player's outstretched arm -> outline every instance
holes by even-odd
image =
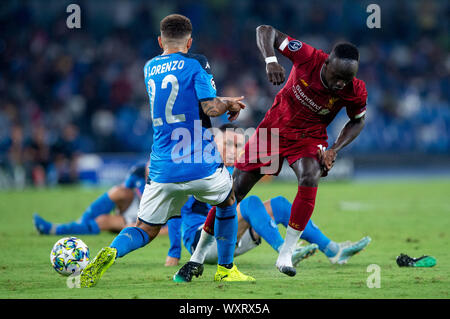
[[[354,140],[358,136],[362,130],[365,124],[365,118],[363,115],[361,118],[349,120],[346,124],[342,129],[338,137],[335,142],[330,148],[325,151],[319,149],[319,158],[326,171],[329,171],[332,167],[339,151]]]
[[[269,80],[272,84],[277,85],[282,84],[285,79],[285,70],[278,62],[275,55],[275,48],[279,48],[281,44],[287,37],[287,35],[268,25],[261,25],[256,28],[256,39],[257,45],[266,63],[266,72]]]
[[[238,117],[240,110],[245,108],[247,106],[241,101],[245,98],[242,96],[240,97],[217,97],[213,99],[201,102],[202,109],[207,116],[212,117],[222,116],[226,112],[228,112],[228,119],[231,121],[235,120]]]

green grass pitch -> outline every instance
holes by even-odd
[[[168,236],[160,236],[146,247],[133,252],[118,261],[109,269],[96,287],[88,289],[68,289],[65,278],[57,274],[50,265],[49,256],[52,246],[61,236],[40,236],[33,229],[31,216],[35,210],[44,217],[57,222],[64,222],[77,219],[91,201],[101,194],[105,189],[68,188],[16,191],[4,191],[0,193],[0,298],[160,298],[164,299],[181,298],[225,298],[238,299],[283,298],[449,298],[450,286],[450,219],[450,180],[430,180],[426,181],[413,181],[322,183],[319,189],[315,211],[312,218],[325,234],[336,241],[357,240],[366,235],[371,236],[372,242],[363,252],[355,256],[345,265],[331,265],[321,252],[300,263],[296,277],[288,277],[278,272],[274,265],[278,255],[265,243],[235,260],[240,270],[255,277],[255,283],[217,283],[213,281],[215,266],[207,264],[202,278],[195,278],[190,284],[176,284],[170,279],[178,267],[163,267],[169,245]],[[285,195],[290,201],[294,198],[297,188],[296,184],[282,183],[259,183],[252,192],[265,200],[277,195]],[[406,253],[413,257],[429,254],[437,258],[437,265],[432,268],[399,268],[394,259],[401,253]],[[95,236],[78,236],[90,247],[91,255],[95,255],[101,247],[109,245],[114,237],[110,232]],[[367,288],[367,277],[373,273],[367,271],[367,267],[373,263],[380,267],[381,288]],[[188,260],[189,254],[183,249],[181,264]],[[285,229],[280,227],[283,237]]]

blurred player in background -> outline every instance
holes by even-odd
[[[253,195],[246,198],[237,206],[238,218],[238,230],[235,256],[238,256],[260,245],[262,237],[277,253],[283,244],[283,240],[278,229],[277,225],[288,226],[289,219],[292,205],[285,197],[279,196],[263,202],[259,197]],[[192,195],[181,210],[181,217],[168,220],[168,228],[171,245],[166,260],[166,266],[177,266],[181,255],[181,241],[191,255],[195,250],[201,235],[202,228],[211,205],[198,201]],[[348,259],[365,248],[371,241],[370,237],[364,237],[359,241],[353,243],[349,241],[338,243],[333,241],[323,234],[319,228],[310,220],[300,238],[311,243],[305,246],[300,246],[300,241],[296,246],[292,256],[292,261],[294,268],[301,261],[313,255],[318,249],[324,253],[332,264],[342,264],[347,263]],[[237,156],[241,151],[244,145],[244,136],[237,126],[229,123],[221,126],[218,133],[213,136],[227,169],[232,172]],[[214,242],[208,249],[205,256],[205,262],[213,264],[217,262],[217,246]]]
[[[146,183],[147,169],[145,164],[134,166],[130,171],[123,184],[115,186],[103,194],[92,203],[89,206],[78,221],[71,222],[62,224],[58,224],[47,221],[36,213],[33,216],[33,223],[37,231],[43,235],[93,235],[98,234],[103,230],[115,232],[120,232],[123,228],[135,226],[136,221],[137,211],[139,207],[139,203]],[[117,215],[109,214],[115,208]]]
[[[188,54],[192,44],[192,24],[187,17],[173,13],[161,20],[160,27],[161,34],[157,41],[164,52],[145,63],[144,69],[145,82],[149,96],[150,108],[154,134],[149,170],[149,177],[140,203],[136,227],[128,227],[122,230],[109,247],[104,247],[81,273],[80,282],[82,287],[94,287],[103,274],[114,262],[118,258],[146,245],[157,236],[162,226],[171,218],[180,214],[180,210],[190,195],[194,195],[197,199],[217,206],[217,221],[215,231],[218,241],[218,266],[215,281],[246,281],[254,279],[239,272],[233,262],[237,228],[236,204],[231,176],[221,160],[211,134],[207,129],[211,127],[210,116],[215,117],[228,113],[229,120],[235,120],[245,105],[241,101],[244,97],[232,98],[216,98],[216,89],[207,59],[203,55]],[[203,264],[192,262],[179,271],[199,276],[203,271]],[[173,281],[185,281],[186,276],[175,274]]]
[[[367,93],[364,82],[355,77],[359,66],[359,51],[352,43],[337,43],[330,54],[326,53],[298,40],[292,38],[270,26],[264,25],[258,27],[256,31],[257,45],[266,63],[266,71],[269,81],[276,86],[282,84],[285,79],[285,69],[279,64],[275,54],[275,48],[294,63],[289,77],[285,85],[276,96],[272,106],[245,147],[244,154],[237,160],[233,176],[235,193],[238,203],[242,200],[256,183],[265,175],[278,175],[285,158],[296,174],[298,181],[298,192],[293,202],[285,239],[276,262],[276,266],[280,272],[293,277],[297,273],[291,262],[293,251],[313,212],[320,177],[325,176],[333,166],[338,152],[356,138],[364,127],[364,120],[366,111]],[[334,144],[328,149],[326,128],[344,106],[350,119],[345,125]],[[207,218],[202,233],[204,240],[199,242],[198,247],[203,250],[204,245],[214,232],[213,228],[215,209],[213,208]],[[262,145],[267,147],[257,148]]]

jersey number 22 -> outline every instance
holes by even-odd
[[[179,90],[179,84],[177,79],[174,75],[170,74],[163,78],[161,86],[162,89],[167,89],[168,83],[172,84],[171,85],[171,91],[169,95],[168,99],[166,103],[165,110],[166,122],[169,124],[183,122],[185,121],[185,114],[179,114],[175,115],[172,113],[175,101],[177,97]],[[163,121],[162,118],[154,118],[153,114],[154,110],[155,95],[156,91],[156,87],[155,83],[153,79],[148,79],[148,86],[150,94],[150,103],[151,115],[154,127],[163,125]]]

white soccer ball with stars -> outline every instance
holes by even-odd
[[[80,239],[75,237],[66,237],[57,241],[53,247],[50,256],[50,260],[53,267],[58,273],[65,276],[74,275],[79,275],[84,268],[88,265],[90,256],[89,249],[87,245]]]

